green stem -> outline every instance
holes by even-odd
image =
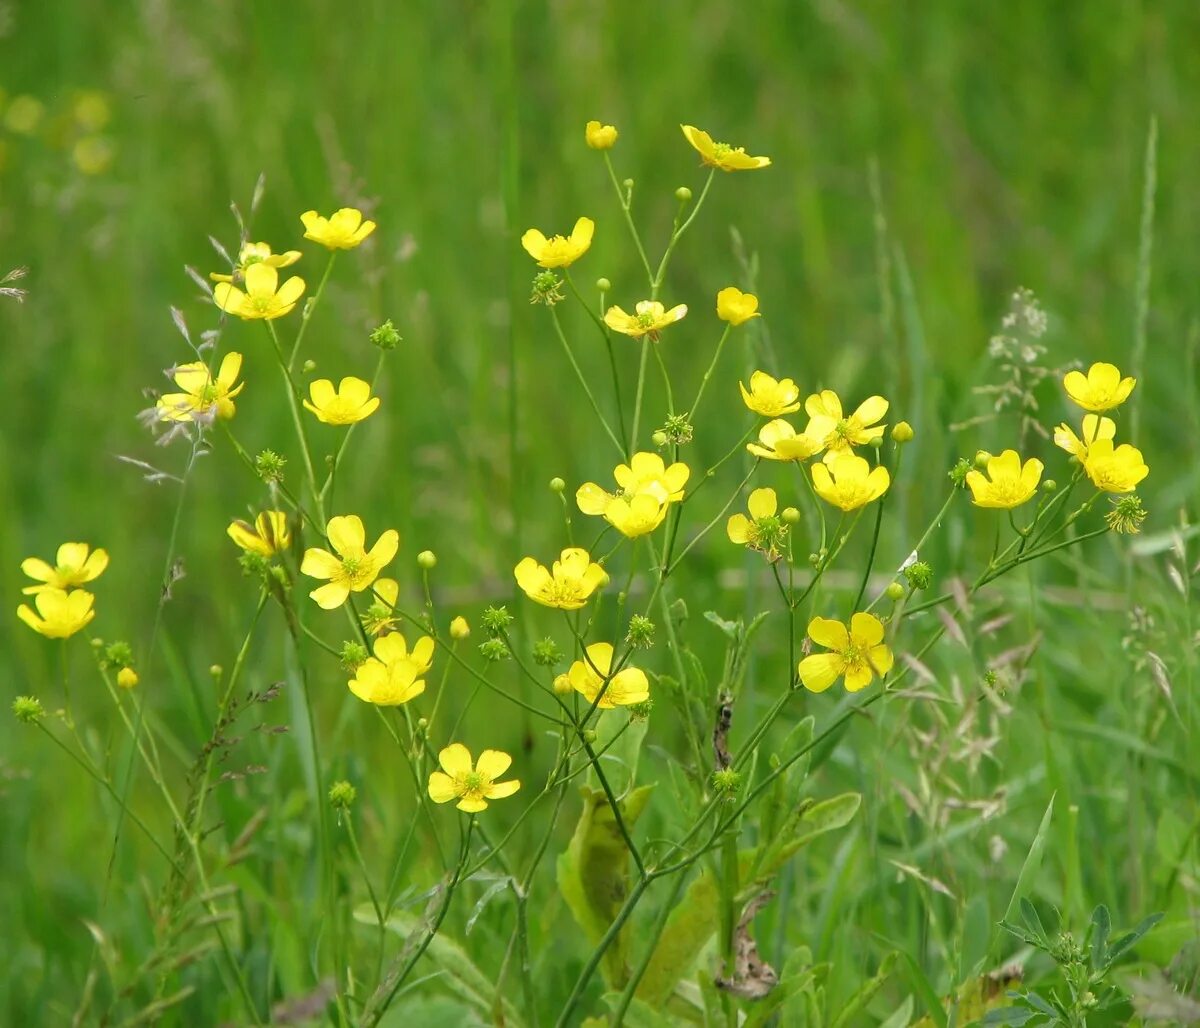
[[[289,373],[292,371],[309,323],[318,305],[333,267],[338,251],[331,251],[326,267],[316,291],[312,296],[311,302],[307,304],[291,353],[286,364],[286,368]]]
[[[697,411],[709,381],[713,374],[718,363],[726,342],[731,332],[732,326],[727,323],[716,347],[709,365],[705,372],[692,405],[689,410],[687,415],[694,425]]]
[[[625,451],[622,441],[617,437],[601,410],[565,336],[557,312],[551,306],[549,309],[557,336],[583,390],[594,412],[605,432],[616,447],[619,453],[623,456]]]
[[[641,416],[647,365],[649,356],[648,347],[655,345],[646,337],[642,338],[642,351],[640,359],[635,398],[633,419],[630,437],[629,452],[630,457],[637,449],[637,440]]]

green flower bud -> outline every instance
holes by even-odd
[[[659,430],[652,433],[652,441],[656,447],[660,447],[665,446],[668,442],[668,437],[665,431]]]
[[[652,646],[655,629],[654,623],[648,618],[642,615],[635,614],[630,618],[626,639],[630,646],[634,648],[648,648]]]
[[[45,711],[40,701],[35,697],[23,695],[16,697],[13,701],[11,708],[15,717],[24,724],[36,724],[42,720],[45,715]]]
[[[566,484],[564,480],[560,477],[555,477],[550,480],[549,485],[550,490],[555,493],[561,493],[565,490]]]
[[[675,198],[681,203],[687,203],[691,201],[692,197],[692,191],[687,186],[680,186],[675,191]]]
[[[893,426],[891,433],[893,440],[898,444],[903,444],[911,441],[914,437],[914,432],[912,427],[907,421],[900,421]]]
[[[401,342],[402,338],[390,319],[380,325],[371,332],[369,337],[372,344],[383,350],[392,350]]]
[[[905,591],[904,587],[898,582],[893,581],[887,587],[885,591],[888,598],[894,602],[898,601],[903,598]]]
[[[1047,493],[1052,493],[1056,491],[1058,487],[1056,481],[1052,479],[1044,480],[1041,485],[1042,490]]]
[[[497,662],[508,658],[509,654],[507,646],[502,639],[494,638],[484,641],[479,647],[480,654],[486,660],[490,662]]]
[[[514,619],[504,606],[497,607],[489,606],[483,612],[481,618],[482,624],[489,635],[496,636],[503,634]]]
[[[437,565],[437,558],[434,552],[430,550],[423,550],[417,554],[417,562],[420,568],[424,570],[431,570]]]
[[[267,449],[260,452],[255,459],[255,470],[261,480],[267,483],[282,481],[284,476],[284,468],[286,464],[286,459],[271,450]]]
[[[554,640],[548,637],[535,643],[533,647],[533,657],[535,664],[545,667],[552,667],[562,662],[564,658],[562,652]]]
[[[343,668],[352,673],[369,658],[369,653],[364,645],[356,641],[345,641],[340,652],[340,658]]]
[[[913,589],[922,590],[927,589],[932,581],[932,567],[925,561],[915,561],[902,570],[902,574],[907,582]]]
[[[607,293],[611,291],[612,285],[609,279],[602,277],[597,279],[596,284],[596,289],[602,293]]]
[[[975,467],[981,469],[985,469],[992,456],[988,451],[981,449],[975,453],[973,460]]]
[[[716,792],[724,797],[728,797],[735,793],[741,783],[741,773],[731,768],[727,768],[713,772],[712,783]]]
[[[335,809],[346,810],[350,808],[355,801],[357,793],[355,787],[347,781],[343,780],[333,783],[328,792],[328,800]]]
[[[316,362],[312,359],[308,359],[303,362],[302,369],[303,373],[310,374],[316,370],[317,366]]]
[[[209,669],[209,674],[215,679],[219,679],[223,674],[223,667],[218,664],[212,664]]]
[[[794,525],[800,522],[801,515],[798,509],[792,506],[783,509],[780,515],[781,520],[788,525]]]

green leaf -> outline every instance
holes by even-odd
[[[620,1023],[627,1028],[674,1028],[673,1022],[658,1012],[653,1006],[633,997],[624,1013]],[[603,1000],[615,1016],[621,1000],[621,992],[611,992],[604,995]]]
[[[1145,918],[1130,932],[1123,936],[1113,943],[1108,953],[1108,963],[1110,964],[1114,962],[1134,945],[1148,932],[1164,918],[1162,912],[1151,915]]]
[[[1047,938],[1046,933],[1036,909],[1027,897],[1022,896],[1020,900],[1020,907],[1023,919],[1031,934],[1035,936],[1043,948],[1047,948],[1049,944]]]
[[[1026,855],[1016,883],[1003,917],[1005,921],[1011,921],[1021,898],[1030,892],[1032,882],[1040,870],[1041,862],[1052,818],[1055,798],[1052,794],[1035,836]]]
[[[799,807],[785,821],[774,840],[764,847],[757,870],[757,876],[759,880],[773,876],[784,863],[800,849],[821,835],[845,826],[853,819],[861,804],[861,793],[849,792],[823,801]]]
[[[855,1023],[852,1019],[857,1017],[882,987],[890,976],[900,954],[894,951],[885,956],[877,973],[860,987],[852,997],[846,1002],[833,1022],[830,1028],[842,1028]]]
[[[1091,918],[1091,923],[1093,928],[1090,959],[1091,967],[1094,971],[1107,967],[1109,963],[1108,950],[1108,940],[1111,930],[1111,919],[1107,907],[1101,904],[1094,909]]]
[[[910,994],[899,1008],[884,1021],[880,1024],[879,1028],[908,1028],[912,1019],[914,1004],[914,997]]]

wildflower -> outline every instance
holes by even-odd
[[[376,229],[376,223],[370,220],[364,221],[361,213],[357,208],[341,208],[328,218],[321,216],[313,209],[300,216],[305,229],[304,238],[311,240],[331,250],[340,250],[356,248]]]
[[[933,570],[929,562],[913,559],[911,563],[907,563],[901,568],[901,572],[908,583],[914,590],[921,590],[928,589],[932,581]]]
[[[1129,444],[1114,447],[1111,439],[1100,439],[1090,445],[1082,466],[1088,477],[1097,488],[1110,493],[1130,493],[1147,475],[1149,470],[1144,461],[1141,451]]]
[[[654,531],[665,518],[669,505],[646,493],[629,498],[621,497],[614,498],[604,511],[604,518],[627,538],[636,538]]]
[[[373,646],[373,655],[355,667],[355,677],[348,682],[349,689],[361,700],[380,706],[393,706],[405,704],[426,690],[423,677],[431,667],[435,642],[428,636],[421,636],[409,652],[405,638],[400,632],[391,632],[378,639]]]
[[[1082,422],[1082,438],[1076,436],[1068,424],[1064,422],[1055,428],[1053,440],[1056,445],[1078,459],[1085,463],[1089,445],[1101,439],[1113,440],[1117,426],[1112,419],[1099,416],[1095,414],[1086,414]]]
[[[884,628],[881,620],[868,613],[858,612],[851,617],[849,628],[840,621],[816,617],[809,622],[808,635],[814,642],[831,652],[808,655],[799,663],[798,672],[804,686],[812,692],[822,692],[844,675],[846,689],[851,692],[859,691],[868,685],[876,675],[885,676],[893,665],[893,653],[883,642]]]
[[[277,483],[283,480],[285,467],[287,462],[283,457],[271,450],[267,449],[260,452],[256,457],[254,463],[256,473],[264,483]]]
[[[438,758],[442,770],[431,772],[428,783],[428,794],[435,803],[444,803],[458,798],[457,808],[468,813],[480,812],[488,807],[488,801],[512,796],[520,787],[519,779],[501,782],[495,781],[508,770],[511,764],[511,757],[503,751],[488,749],[481,752],[477,761],[473,762],[469,750],[461,743],[454,743],[440,751]]]
[[[800,409],[799,388],[790,377],[779,380],[760,370],[751,374],[749,391],[740,381],[739,386],[744,403],[751,411],[769,418],[778,418],[783,415],[792,413]]]
[[[614,477],[621,488],[620,494],[610,494],[594,483],[586,483],[577,490],[576,501],[581,511],[586,514],[604,517],[624,534],[632,538],[653,530],[664,519],[669,504],[681,500],[691,470],[681,461],[667,467],[660,455],[644,450],[633,455],[629,465],[621,464],[614,469]]]
[[[1127,399],[1136,385],[1136,380],[1131,377],[1122,377],[1118,367],[1107,363],[1093,363],[1086,375],[1075,369],[1064,375],[1063,385],[1070,399],[1078,406],[1088,411],[1101,412],[1117,407]]]
[[[373,584],[374,600],[361,619],[365,631],[372,636],[380,636],[395,629],[398,621],[394,611],[399,595],[399,586],[397,580],[380,577]]]
[[[568,267],[580,258],[590,247],[594,232],[594,222],[588,217],[579,217],[576,222],[569,237],[556,235],[548,239],[541,231],[533,228],[526,231],[521,238],[521,245],[539,266],[546,269]]]
[[[4,125],[11,132],[22,135],[31,135],[35,132],[42,121],[45,111],[45,105],[35,97],[25,94],[21,94],[12,99],[4,116]]]
[[[165,394],[159,398],[156,404],[160,420],[179,422],[217,417],[224,419],[232,418],[237,410],[233,400],[243,389],[244,383],[235,384],[242,364],[242,354],[233,352],[224,355],[215,380],[204,361],[186,363],[175,368],[172,377],[182,392]]]
[[[643,615],[637,614],[631,616],[628,626],[626,640],[632,648],[648,648],[653,646],[653,638],[655,630],[655,625],[651,620]]]
[[[780,546],[788,530],[777,514],[777,496],[772,488],[761,488],[753,490],[748,499],[749,518],[740,512],[728,518],[727,535],[731,542],[761,551],[773,559],[778,556]]]
[[[585,549],[576,547],[564,549],[559,560],[555,561],[551,571],[531,557],[524,558],[513,571],[518,585],[532,600],[546,606],[566,610],[581,609],[595,590],[606,584],[610,578],[601,566],[593,562]]]
[[[116,677],[116,682],[119,687],[127,690],[136,687],[139,682],[139,676],[132,667],[126,666],[119,670]]]
[[[601,709],[606,709],[643,702],[649,697],[649,685],[646,673],[636,668],[627,666],[611,675],[613,651],[612,645],[608,643],[595,643],[586,647],[586,658],[574,662],[567,673],[571,687]]]
[[[769,422],[760,429],[757,443],[748,443],[746,448],[751,454],[761,458],[780,461],[794,461],[807,459],[820,451],[824,446],[819,440],[802,433],[798,433],[790,423],[782,419],[777,419]]]
[[[290,277],[280,287],[276,267],[262,262],[248,266],[244,273],[244,291],[230,282],[218,282],[214,289],[214,300],[217,306],[226,312],[248,320],[262,319],[271,320],[287,315],[295,306],[305,289],[305,281],[297,276]]]
[[[812,477],[814,489],[821,498],[846,512],[855,510],[881,497],[890,486],[890,475],[886,468],[879,466],[872,468],[867,460],[851,453],[842,453],[830,464],[815,464],[812,468]]]
[[[253,526],[242,520],[235,520],[227,527],[227,534],[244,551],[268,557],[285,550],[289,547],[291,539],[286,512],[271,510],[260,513],[256,518]]]
[[[614,331],[636,338],[647,336],[653,341],[658,341],[660,331],[680,320],[687,314],[687,305],[679,304],[667,310],[660,301],[645,300],[637,303],[634,314],[629,314],[618,306],[611,306],[604,315],[604,322]]]
[[[758,306],[758,299],[756,295],[742,292],[739,288],[731,286],[722,289],[718,292],[716,311],[719,319],[727,322],[732,326],[736,327],[753,318],[761,316],[757,310]]]
[[[372,344],[380,349],[385,351],[395,349],[403,339],[389,318],[370,332],[369,339]]]
[[[304,407],[313,413],[322,423],[338,426],[350,425],[366,419],[380,406],[380,397],[370,395],[371,387],[369,383],[356,377],[349,376],[341,379],[336,391],[330,379],[319,379],[310,383],[309,392],[311,398],[303,401]]]
[[[291,250],[278,254],[273,254],[270,245],[264,242],[246,242],[240,247],[238,259],[232,274],[210,273],[210,279],[216,282],[232,282],[237,278],[244,276],[247,269],[254,264],[262,263],[278,269],[292,265],[302,257],[300,251]]]
[[[656,445],[664,445],[668,442],[673,442],[681,445],[691,441],[694,429],[686,414],[668,415],[661,433],[665,438],[660,442],[656,437],[655,441]]]
[[[708,133],[689,125],[681,125],[681,129],[686,139],[700,155],[704,164],[727,172],[745,170],[753,170],[769,166],[771,162],[769,157],[747,155],[743,147],[734,147],[725,143],[715,142]]]
[[[460,641],[469,637],[471,630],[469,624],[465,618],[461,616],[457,616],[450,622],[449,632],[452,639],[456,641]]]
[[[41,584],[26,587],[22,590],[24,594],[35,595],[48,589],[67,590],[97,579],[107,567],[109,559],[105,550],[98,548],[92,551],[87,543],[69,542],[59,546],[53,567],[39,558],[31,557],[24,560],[21,565],[22,573]]]
[[[21,604],[17,610],[18,617],[32,629],[48,638],[65,639],[79,631],[94,618],[93,602],[95,597],[90,593],[81,589],[69,591],[51,587],[38,592],[33,600],[37,614],[27,605]]]
[[[966,473],[965,480],[972,493],[974,504],[981,507],[1010,510],[1028,501],[1036,492],[1044,466],[1040,460],[1031,458],[1022,466],[1020,457],[1015,450],[1008,449],[998,456],[991,456],[987,461],[987,478],[978,470],[973,469]]]
[[[36,724],[44,718],[45,712],[43,705],[36,697],[23,695],[15,697],[11,708],[14,715],[19,721],[25,724]]]
[[[840,399],[832,389],[809,395],[804,405],[810,419],[803,433],[819,441],[826,451],[824,461],[830,464],[839,455],[857,446],[867,444],[883,436],[886,426],[875,424],[886,415],[889,405],[887,400],[877,395],[871,396],[860,404],[853,414],[845,417]]]
[[[535,305],[540,304],[549,307],[553,307],[565,298],[561,289],[562,281],[553,271],[541,271],[533,279],[530,303]]]
[[[492,636],[499,636],[505,633],[514,620],[513,616],[508,611],[504,605],[498,607],[490,606],[484,609],[481,619],[485,630]]]
[[[585,140],[589,148],[600,150],[606,150],[613,147],[618,138],[618,131],[614,125],[605,125],[598,121],[592,120],[585,125]]]
[[[1136,534],[1140,531],[1142,523],[1147,515],[1140,498],[1135,494],[1112,498],[1113,509],[1106,513],[1105,518],[1107,524],[1110,529],[1120,534]]]
[[[304,555],[300,570],[308,576],[329,581],[311,592],[310,596],[324,609],[333,609],[343,604],[351,592],[360,592],[371,586],[380,572],[394,557],[399,545],[398,532],[389,529],[382,534],[369,552],[365,548],[365,530],[361,519],[355,515],[331,517],[325,531],[337,556],[319,548],[309,548]]]

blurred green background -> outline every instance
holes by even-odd
[[[599,157],[582,144],[588,118],[618,125],[617,173],[635,178],[635,216],[656,252],[669,234],[677,185],[700,186],[703,176],[677,125],[687,121],[775,161],[767,172],[721,177],[673,265],[663,299],[692,305],[662,351],[685,395],[694,391],[717,335],[710,307],[717,288],[747,281],[730,229],[758,256],[754,285],[766,316],[729,347],[690,461],[699,469],[723,454],[743,429],[733,381],[761,358],[808,387],[884,393],[920,433],[897,489],[902,516],[886,541],[888,563],[940,504],[954,456],[1012,443],[1011,422],[953,435],[942,427],[982,409],[971,387],[997,378],[985,351],[1016,286],[1033,288],[1049,315],[1047,364],[1129,359],[1134,344],[1140,210],[1147,131],[1158,118],[1157,187],[1139,442],[1153,471],[1146,499],[1161,532],[1195,496],[1199,463],[1196,368],[1200,137],[1200,9],[1193,3],[762,2],[554,3],[273,3],[59,0],[0,5],[0,274],[27,265],[27,302],[0,301],[4,403],[0,408],[0,580],[10,609],[18,603],[20,559],[77,538],[107,547],[113,564],[98,585],[96,633],[146,644],[179,489],[146,481],[120,454],[179,474],[183,448],[159,449],[134,418],[167,367],[189,358],[168,311],[178,306],[196,338],[218,321],[183,268],[221,269],[207,236],[237,246],[231,200],[246,214],[260,173],[267,187],[249,233],[281,250],[301,244],[300,211],[359,205],[380,223],[370,244],[341,258],[307,343],[320,375],[368,374],[376,359],[366,333],[390,317],[405,337],[382,378],[383,412],[361,429],[339,487],[338,510],[362,512],[372,537],[389,525],[401,530],[400,578],[423,547],[439,552],[439,595],[465,610],[510,595],[510,566],[527,551],[545,557],[562,542],[557,501],[544,488],[550,476],[606,482],[611,464],[542,311],[527,304],[532,265],[516,242],[526,227],[565,232],[581,213],[597,220],[596,244],[574,273],[582,286],[605,274],[626,308],[643,296],[639,272]],[[0,949],[18,956],[0,975],[0,1000],[24,1012],[66,982],[78,989],[91,945],[78,920],[95,914],[111,837],[96,826],[95,795],[41,740],[0,718]],[[207,666],[231,660],[253,602],[222,528],[261,499],[219,435],[189,482],[178,547],[188,576],[176,585],[144,690],[187,755],[203,737]],[[221,342],[247,355],[236,432],[250,451],[291,448],[266,336],[256,324],[231,324]],[[0,667],[9,693],[53,694],[59,650],[9,617],[0,621]],[[378,734],[355,722],[332,663],[326,711],[337,728],[330,761],[370,775]],[[732,613],[768,602],[725,593],[701,574],[693,614],[712,603]],[[881,300],[871,167],[878,169],[891,300]],[[598,382],[607,371],[585,319],[566,317]],[[106,698],[77,686],[97,740],[110,739]],[[1120,611],[1069,615],[1103,622],[1104,644],[1119,659]],[[1114,855],[1109,903],[1132,890],[1123,856]],[[1100,719],[1110,696],[1087,693],[1070,713]],[[309,244],[297,270],[314,286],[325,258]],[[1052,383],[1039,393],[1050,425],[1067,413]],[[1087,830],[1094,845],[1124,813],[1103,808]],[[1104,544],[1091,559],[1128,580],[1118,549]],[[1056,663],[1086,678],[1091,642]],[[137,845],[117,857],[134,896]],[[1020,816],[1035,825],[1051,789],[1040,789]],[[633,347],[621,357],[628,390],[637,364]],[[717,537],[701,561],[730,562]],[[1130,835],[1119,853],[1138,853],[1150,836]],[[260,682],[281,673],[265,656]],[[1071,627],[1054,615],[1066,651]]]

